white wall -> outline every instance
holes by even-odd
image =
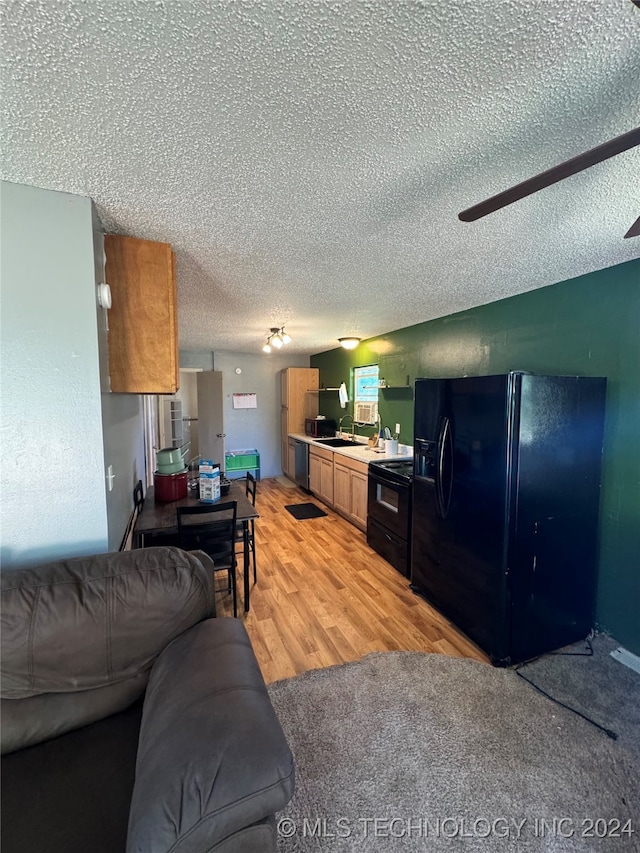
[[[105,551],[108,543],[103,451],[91,199],[2,181],[0,192],[1,391],[1,490],[0,525],[2,569],[33,564],[60,557]]]
[[[179,364],[180,368],[198,368],[204,370],[210,371],[214,369],[213,362],[213,352],[209,350],[199,350],[189,351],[179,350]]]
[[[225,446],[227,451],[240,449],[255,448],[260,452],[262,478],[282,475],[280,449],[280,370],[287,367],[309,367],[309,356],[268,355],[264,354],[259,355],[214,351],[214,368],[223,372]],[[251,393],[257,393],[257,409],[233,409],[232,398],[233,393]],[[239,367],[242,372],[237,375],[234,370]]]

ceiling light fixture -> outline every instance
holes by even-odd
[[[273,347],[279,350],[282,346],[291,342],[291,337],[285,332],[284,327],[271,327],[266,343],[263,347],[263,351],[266,353],[270,353]]]
[[[342,347],[348,350],[352,350],[356,348],[359,344],[361,340],[359,337],[351,336],[337,338]]]

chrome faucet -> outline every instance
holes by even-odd
[[[353,416],[348,413],[340,418],[339,423],[339,430],[342,434],[343,430],[342,428],[343,422],[346,418],[351,418],[352,423],[351,426],[351,441],[355,443],[355,436],[354,432],[355,422]]]

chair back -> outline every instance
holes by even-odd
[[[133,492],[134,507],[137,509],[141,509],[144,503],[144,497],[142,480],[139,480],[135,486]]]
[[[247,472],[246,477],[246,496],[250,499],[253,506],[255,507],[256,495],[256,480],[254,476],[249,472]]]
[[[235,538],[237,519],[237,501],[229,502],[190,507],[177,507],[177,517],[180,546],[185,551],[202,550],[213,559],[216,569],[236,565],[235,548]]]

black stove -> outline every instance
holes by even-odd
[[[406,483],[410,484],[413,478],[413,459],[406,460],[383,460],[376,462],[371,462],[369,466],[370,473],[379,472],[389,479],[402,484]]]
[[[382,460],[369,463],[368,484],[368,510],[367,541],[369,545],[404,575],[408,576],[410,566],[409,562],[411,531],[411,518],[413,463],[412,459],[404,460]]]

